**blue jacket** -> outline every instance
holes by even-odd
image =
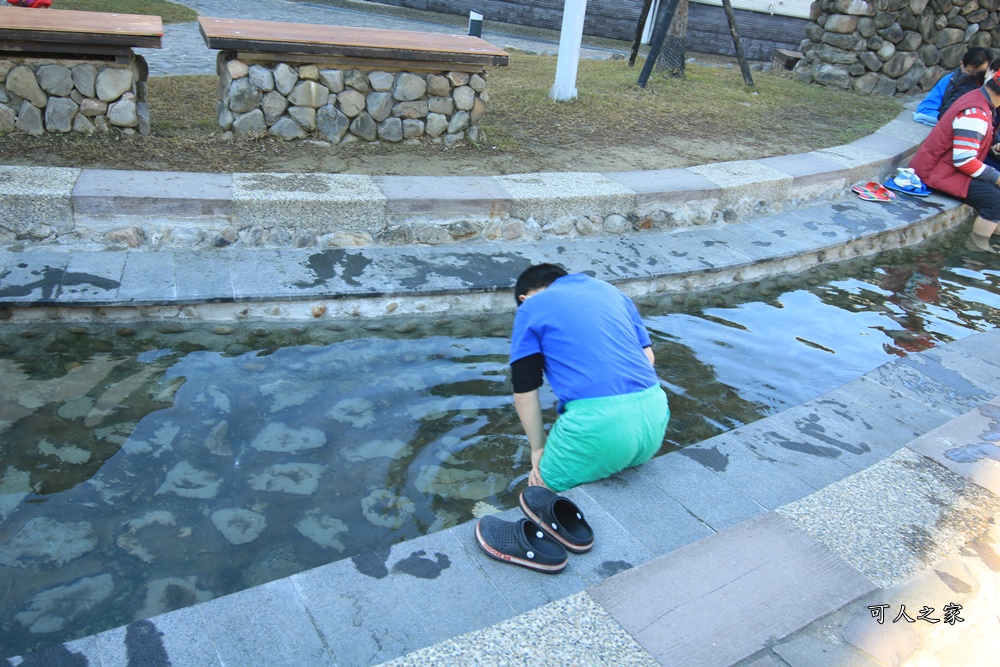
[[[945,91],[948,85],[955,74],[955,71],[942,77],[919,104],[914,114],[925,114],[937,118],[942,104]]]

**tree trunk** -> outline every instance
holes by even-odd
[[[656,70],[669,76],[683,77],[685,69],[686,49],[686,37],[688,17],[688,0],[680,0],[672,23],[665,39],[664,44],[656,63]]]

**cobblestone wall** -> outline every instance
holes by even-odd
[[[475,141],[478,137],[478,123],[484,113],[489,97],[486,88],[486,74],[449,71],[434,73],[326,68],[322,65],[278,63],[237,59],[232,52],[220,52],[218,60],[220,82],[219,125],[238,134],[271,134],[286,140],[302,139],[312,135],[319,135],[335,144],[356,141],[381,141],[393,143],[426,139],[451,145],[466,140]]]
[[[813,21],[800,48],[804,55],[793,73],[799,80],[875,94],[888,95],[929,90],[942,75],[958,66],[963,55],[971,47],[1000,47],[1000,18],[997,11],[1000,0],[818,0],[812,4],[811,17]]]
[[[48,133],[77,132],[87,134],[112,131],[150,133],[150,122],[147,101],[148,68],[142,56],[133,56],[130,63],[122,64],[100,61],[29,58],[0,58],[0,132],[14,130],[38,136]]]

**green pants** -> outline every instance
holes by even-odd
[[[669,419],[669,408],[666,395],[658,384],[645,390],[623,395],[575,400],[568,402],[549,433],[540,465],[540,474],[547,487],[558,492],[588,482],[605,478],[626,468],[641,464],[654,456],[661,446]]]

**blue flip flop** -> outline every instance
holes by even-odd
[[[502,520],[492,515],[484,516],[478,523],[475,530],[477,542],[482,551],[492,558],[541,572],[554,574],[562,571],[567,566],[568,554],[562,544],[554,540],[532,521],[522,518],[514,522]]]
[[[594,543],[594,533],[578,506],[570,500],[542,486],[529,486],[520,493],[520,506],[525,515],[532,521],[536,523],[567,550],[579,554],[590,550]]]
[[[929,195],[931,191],[926,185],[922,184],[919,189],[911,185],[902,186],[896,183],[894,179],[890,179],[883,184],[887,188],[893,191],[919,197],[924,197]]]

